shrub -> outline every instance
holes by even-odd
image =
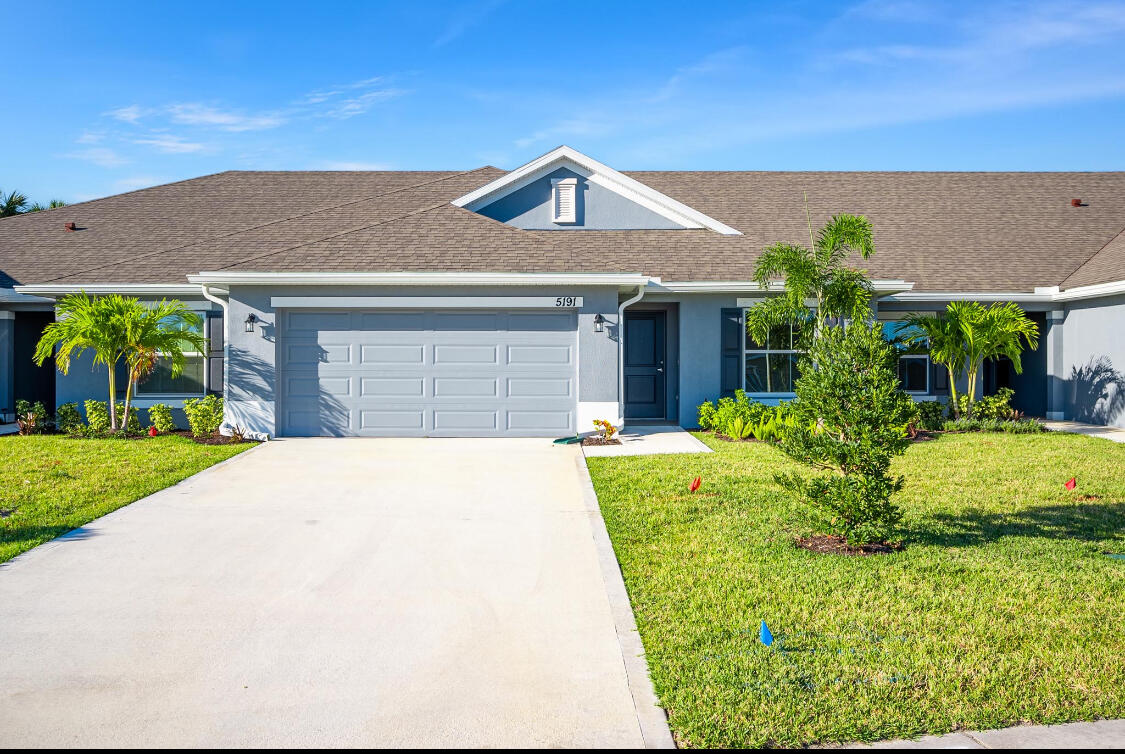
[[[137,411],[131,409],[129,415],[127,425],[123,434],[140,434],[142,431],[139,418]],[[116,414],[119,423],[124,415],[125,407],[124,403],[118,403],[116,406]]]
[[[596,429],[602,433],[602,439],[607,442],[611,440],[618,431],[617,427],[607,420],[601,419],[594,419],[593,423]]]
[[[110,425],[110,419],[107,403],[89,399],[84,402],[84,406],[86,414],[87,424],[91,433],[96,434],[103,434],[109,431]]]
[[[149,407],[148,414],[151,424],[158,432],[167,433],[175,431],[177,426],[173,418],[172,408],[165,404],[158,403]]]
[[[16,402],[17,421],[20,435],[43,434],[49,427],[49,418],[44,404],[38,401],[33,404],[22,399]]]
[[[946,409],[946,405],[940,401],[925,401],[916,403],[919,417],[919,428],[929,431],[936,431],[942,429]]]
[[[855,545],[886,540],[901,518],[901,511],[890,499],[902,486],[903,478],[889,475],[892,458],[905,452],[909,444],[907,427],[916,411],[910,398],[902,391],[894,368],[897,352],[883,338],[879,327],[857,322],[846,328],[829,327],[820,332],[801,361],[801,375],[794,386],[798,399],[789,406],[795,418],[781,435],[780,446],[789,456],[821,472],[807,479],[796,473],[780,474],[775,478],[784,487],[805,499],[817,525]]]
[[[203,398],[197,399],[188,399],[184,401],[184,409],[192,434],[198,437],[213,437],[223,423],[223,399],[215,395],[208,395]]]
[[[710,401],[706,401],[699,406],[697,411],[698,415],[698,421],[699,425],[702,430],[709,430],[713,429],[713,422],[716,409],[714,404]]]
[[[956,420],[945,421],[942,430],[952,432],[1005,432],[1019,434],[1032,434],[1046,431],[1045,427],[1038,421],[1034,419],[1024,419],[1008,421],[992,418],[963,418]]]
[[[57,407],[55,421],[56,427],[59,431],[73,435],[82,433],[84,429],[82,418],[76,402],[62,404]]]

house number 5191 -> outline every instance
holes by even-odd
[[[577,305],[577,297],[571,296],[563,296],[555,298],[555,307],[573,307]]]

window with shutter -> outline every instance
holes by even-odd
[[[560,178],[552,180],[552,192],[553,222],[558,223],[577,223],[576,210],[577,178]]]

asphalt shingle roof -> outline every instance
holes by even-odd
[[[1029,291],[1036,286],[1072,286],[1125,279],[1125,173],[725,172],[630,171],[627,175],[741,231],[742,236],[725,236],[706,230],[612,231],[526,231],[450,205],[450,201],[504,174],[497,168],[487,167],[461,172],[225,172],[47,211],[0,219],[0,286],[37,283],[184,283],[186,275],[202,271],[398,271],[639,272],[671,281],[749,280],[760,249],[776,241],[808,242],[802,194],[806,192],[815,225],[836,211],[866,214],[875,226],[877,254],[862,265],[875,277],[914,281],[916,290],[969,291]],[[66,233],[62,225],[72,220],[81,230]],[[1071,207],[1071,198],[1083,199],[1083,206]]]

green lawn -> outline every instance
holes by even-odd
[[[63,436],[0,436],[0,563],[23,552],[140,498],[176,483],[216,463],[253,447],[253,443],[232,445],[202,445],[180,436],[164,436],[139,440],[97,439],[74,439]]]
[[[775,471],[795,467],[775,447],[758,443],[727,443],[701,434],[715,454],[588,459],[590,471],[630,594],[657,691],[681,746],[736,747],[879,739],[1014,725],[1125,717],[1125,561],[1107,558],[1103,552],[1125,552],[1125,445],[1074,435],[1052,433],[1041,435],[963,434],[917,443],[895,465],[908,479],[899,499],[906,512],[901,553],[859,558],[812,554],[791,544],[808,531],[799,506],[771,480]],[[769,650],[757,641],[762,618],[780,641]],[[705,479],[699,493],[688,494],[688,484],[697,473]],[[1072,475],[1079,481],[1073,493],[1063,486]]]

